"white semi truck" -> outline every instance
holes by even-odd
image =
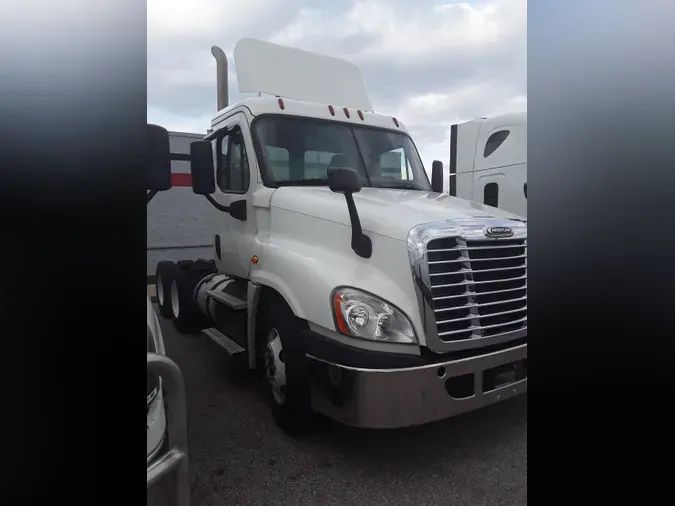
[[[527,217],[527,112],[518,112],[477,119],[451,126],[450,143],[449,186],[450,195],[479,202],[522,215]]]
[[[372,428],[403,427],[451,417],[527,391],[527,225],[521,216],[442,193],[443,163],[434,161],[430,183],[416,148],[403,123],[395,117],[375,113],[359,69],[345,61],[251,39],[241,39],[233,49],[239,90],[259,95],[228,105],[227,60],[221,48],[211,48],[217,62],[218,110],[205,139],[191,143],[192,190],[212,203],[213,260],[158,263],[156,279],[160,310],[181,333],[202,333],[231,355],[244,355],[251,369],[261,369],[275,421],[290,434],[308,429],[314,410],[348,425]]]

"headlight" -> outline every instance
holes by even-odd
[[[334,291],[332,298],[332,303],[335,321],[338,329],[345,335],[374,341],[411,344],[417,342],[414,330],[409,320],[399,309],[384,301],[374,296],[353,288],[339,288]]]

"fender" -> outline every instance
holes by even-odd
[[[303,319],[307,319],[300,303],[287,283],[278,275],[268,270],[262,269],[257,269],[250,273],[249,293],[252,289],[251,284],[258,287],[259,291],[264,286],[274,289],[282,296],[296,316]]]
[[[247,316],[247,345],[249,369],[253,371],[256,367],[256,323],[258,304],[260,296],[263,286],[249,281],[247,291],[247,305],[248,309]]]
[[[306,319],[305,314],[302,310],[302,306],[294,295],[292,290],[282,278],[272,272],[262,269],[257,269],[251,272],[247,292],[247,305],[248,309],[247,318],[247,339],[248,359],[249,369],[256,369],[256,321],[258,310],[258,305],[261,293],[264,287],[268,287],[273,289],[280,294],[289,306],[295,315],[302,319]]]
[[[247,344],[249,369],[256,369],[256,325],[259,301],[263,288],[268,287],[279,293],[289,306],[295,315],[302,319],[306,319],[299,303],[286,283],[278,276],[267,271],[259,270],[251,274],[247,290]]]
[[[356,256],[350,248],[350,228],[334,223],[325,222],[321,228],[315,227],[311,242],[297,236],[291,239],[288,235],[271,237],[264,244],[259,263],[250,273],[249,298],[255,297],[256,287],[267,286],[274,289],[284,298],[295,315],[300,318],[326,329],[335,330],[330,295],[337,286],[348,286],[369,292],[396,306],[408,316],[416,332],[421,345],[425,343],[411,271],[400,266],[410,265],[406,242],[372,234],[373,255],[369,260]],[[304,217],[297,216],[294,223],[299,226]],[[249,303],[249,312],[253,314],[258,309]],[[277,273],[285,273],[283,278]]]

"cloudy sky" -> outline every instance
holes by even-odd
[[[236,0],[148,0],[148,121],[160,124],[171,130],[204,133],[216,109],[215,62],[210,52],[211,44],[221,46],[230,60],[230,102],[240,99],[234,75],[232,50],[236,41],[244,37],[253,37],[345,59],[356,63],[364,74],[376,112],[392,115],[404,121],[420,151],[428,171],[434,159],[442,160],[447,167],[449,156],[449,132],[451,124],[478,117],[526,109],[526,0],[479,0],[463,2],[448,0]]]

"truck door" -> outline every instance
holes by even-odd
[[[526,155],[527,149],[525,125],[491,125],[485,121],[481,127],[476,154],[474,177],[474,189],[473,200],[506,210],[523,216],[527,216],[527,201],[524,189],[527,178],[527,170]]]
[[[226,128],[223,135],[219,135],[214,141],[214,149],[216,161],[216,192],[213,198],[223,205],[229,206],[236,201],[246,201],[246,219],[242,221],[214,208],[212,214],[214,236],[214,255],[217,267],[221,272],[246,279],[249,273],[251,264],[250,259],[253,254],[255,229],[255,217],[252,206],[251,193],[257,183],[257,168],[247,119],[243,113],[239,113],[226,120]]]

